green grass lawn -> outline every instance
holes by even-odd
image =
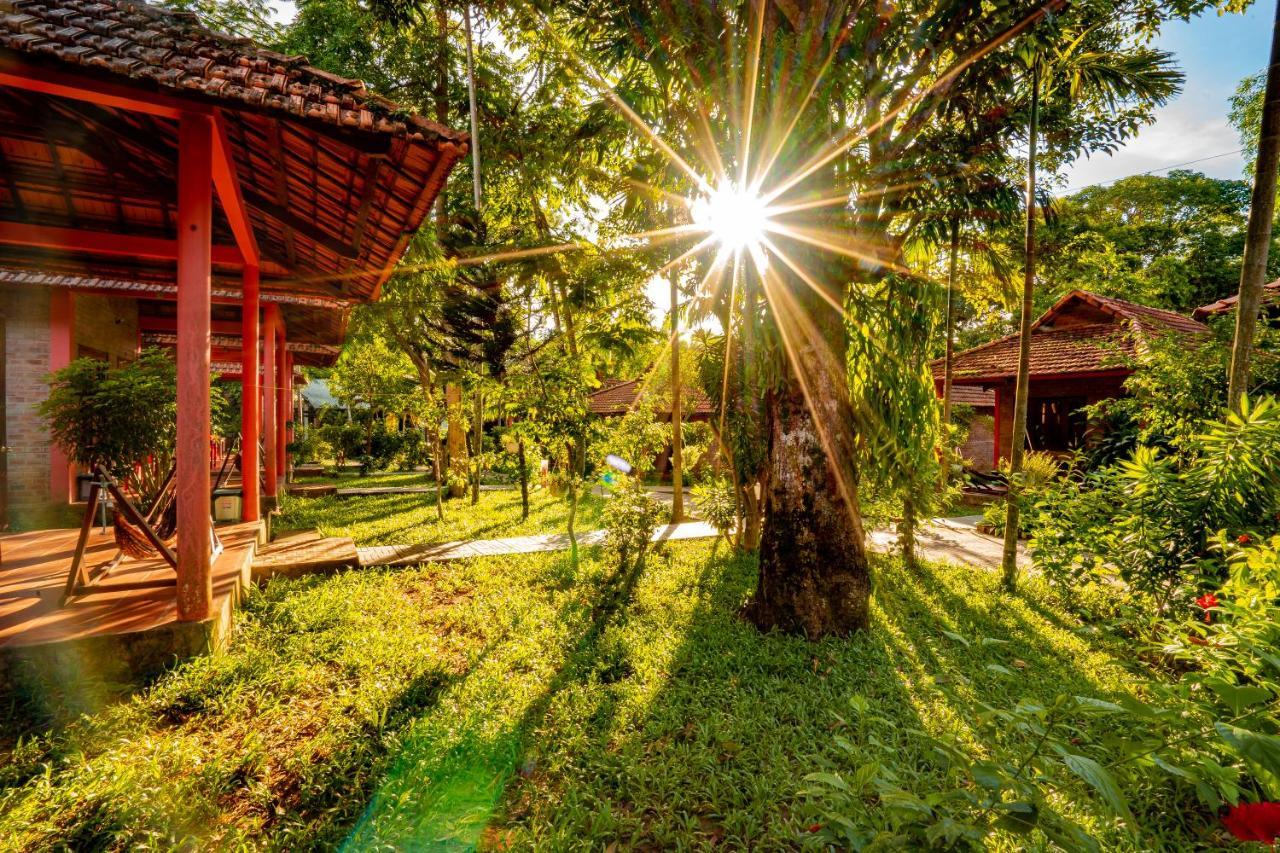
[[[530,517],[522,522],[520,491],[516,488],[481,492],[479,503],[472,507],[469,496],[445,501],[445,522],[438,522],[435,494],[398,494],[351,497],[302,498],[285,496],[282,501],[282,513],[276,524],[278,530],[315,529],[322,535],[351,537],[359,545],[412,544],[565,532],[568,508],[565,498],[552,497],[548,491],[537,487],[530,491]],[[591,494],[580,499],[575,525],[578,532],[598,528],[605,499]],[[357,484],[372,478],[342,478]]]
[[[349,849],[692,849],[719,845],[769,850],[819,847],[819,807],[801,794],[804,775],[823,766],[841,772],[872,758],[923,798],[940,782],[937,758],[916,732],[946,738],[988,755],[1025,752],[1028,737],[1013,732],[989,741],[974,726],[981,703],[1043,702],[1063,692],[1116,699],[1132,690],[1127,649],[1081,629],[1034,579],[1018,597],[1002,597],[992,572],[930,565],[917,577],[878,557],[872,629],[856,637],[818,642],[758,633],[735,615],[754,584],[754,565],[705,543],[683,543],[654,558],[632,590],[623,589],[595,550],[573,571],[564,553],[456,562],[427,568],[352,572],[333,577],[275,581],[249,599],[228,652],[185,663],[128,702],[107,705],[61,728],[37,723],[43,698],[35,689],[1,699],[0,847],[22,849],[159,847],[296,849],[347,843]],[[1132,837],[1081,787],[1059,789],[1054,806],[1081,819],[1108,849],[1213,846],[1212,819],[1183,807],[1192,798],[1167,787],[1130,793],[1140,830]],[[885,818],[870,796],[849,817],[874,830]],[[1088,717],[1079,737],[1100,739],[1122,722]],[[997,849],[1045,846],[1042,838],[996,835]],[[942,632],[1007,641],[964,647]],[[90,682],[75,684],[82,701],[95,694]]]

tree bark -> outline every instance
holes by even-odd
[[[1237,412],[1250,384],[1252,349],[1266,274],[1273,224],[1278,169],[1280,169],[1280,2],[1276,4],[1270,59],[1266,82],[1254,181],[1237,305],[1235,331],[1229,375],[1228,404],[1230,410]]]
[[[483,460],[483,450],[484,440],[483,429],[484,425],[483,408],[483,393],[477,388],[474,393],[473,431],[473,473],[471,503],[474,507],[479,502]]]
[[[1002,566],[1003,586],[1012,592],[1017,583],[1017,547],[1019,539],[1019,509],[1018,500],[1021,489],[1018,481],[1024,454],[1029,393],[1029,370],[1036,253],[1036,202],[1035,198],[1039,107],[1039,61],[1035,58],[1032,65],[1032,93],[1028,140],[1028,161],[1026,185],[1025,263],[1020,325],[1020,345],[1012,429],[1010,436],[1010,473],[1007,497]]]
[[[462,424],[463,416],[461,405],[461,390],[456,384],[447,383],[445,387],[446,416],[447,420],[447,451],[450,475],[449,496],[455,498],[460,497],[465,493],[467,476],[466,439]]]
[[[959,242],[959,222],[958,217],[953,216],[951,222],[951,231],[948,278],[946,296],[944,372],[943,397],[943,424],[949,426],[952,421],[952,393],[954,350],[954,299],[957,271],[957,262]]]
[[[517,441],[517,451],[518,463],[520,474],[520,481],[522,512],[522,521],[527,521],[529,514],[529,499],[527,462],[525,446],[523,438]]]
[[[851,444],[853,432],[839,402],[847,397],[847,385],[829,371],[814,377],[811,397],[816,411],[811,411],[799,379],[792,376],[783,390],[768,394],[769,439],[765,522],[761,536],[758,584],[744,614],[762,630],[776,629],[814,639],[833,634],[842,636],[867,627],[871,584],[861,522],[852,479],[852,465],[839,472],[840,460],[851,459],[850,447],[837,447],[829,454],[823,443]]]
[[[683,469],[682,414],[681,404],[682,388],[678,315],[678,290],[676,277],[673,273],[670,280],[671,302],[671,351],[672,413],[671,417],[672,429],[672,474],[673,496],[671,523],[678,523],[684,520],[683,495]]]

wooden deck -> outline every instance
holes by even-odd
[[[195,623],[177,621],[175,589],[172,585],[141,589],[113,589],[113,585],[156,579],[173,579],[174,573],[160,557],[142,561],[127,559],[94,585],[98,587],[89,594],[76,597],[65,606],[58,606],[74,551],[78,530],[44,530],[0,536],[0,653],[43,647],[75,647],[76,653],[92,652],[94,657],[123,664],[134,675],[222,644],[233,612],[248,584],[261,527],[259,523],[220,526],[217,530],[225,548],[213,564],[214,603],[211,619]],[[94,529],[85,555],[89,570],[108,562],[117,551],[112,536]]]

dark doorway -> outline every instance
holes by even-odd
[[[1053,452],[1070,452],[1083,447],[1087,429],[1087,418],[1081,410],[1087,403],[1084,397],[1032,397],[1029,402],[1027,427],[1029,447],[1033,450]]]

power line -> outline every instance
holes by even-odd
[[[1235,150],[1211,155],[1193,160],[1161,167],[1142,172],[1125,175],[1083,186],[1070,190],[1070,194],[1074,195],[1087,189],[1106,186],[1132,177],[1147,176],[1230,156],[1245,152],[1244,147]]]

